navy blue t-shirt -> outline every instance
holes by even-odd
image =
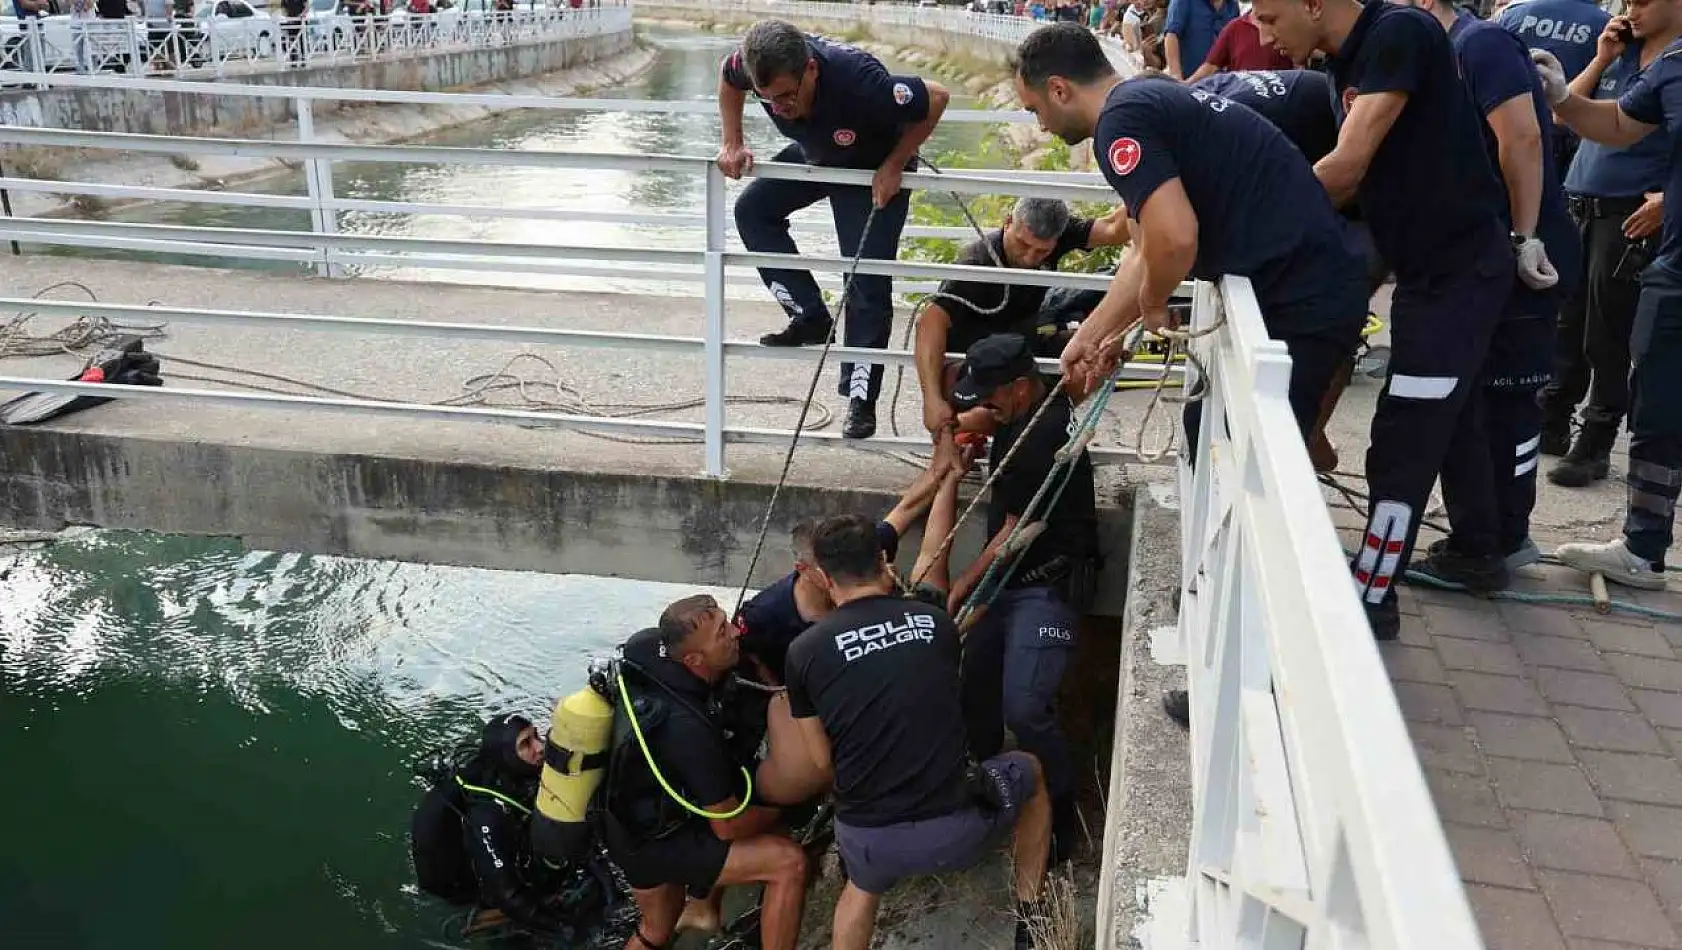
[[[790,572],[742,604],[738,619],[744,631],[740,641],[743,652],[757,656],[776,674],[783,676],[788,647],[798,635],[812,625],[799,614],[794,590],[797,574]],[[897,556],[899,535],[890,523],[878,522],[877,537],[890,562]]]
[[[1307,70],[1258,71],[1217,72],[1192,84],[1196,88],[1233,100],[1257,112],[1274,125],[1301,151],[1310,163],[1317,162],[1335,148],[1338,124],[1330,78],[1323,73]]]
[[[1671,161],[1672,150],[1670,133],[1662,126],[1635,144],[1625,148],[1615,148],[1584,140],[1572,162],[1565,183],[1565,190],[1574,194],[1608,198],[1638,198],[1649,192],[1662,191]],[[1603,71],[1592,98],[1599,100],[1617,100],[1644,72],[1641,63],[1642,44],[1629,44],[1622,55]]]
[[[1366,0],[1362,13],[1330,65],[1339,94],[1406,93],[1407,101],[1377,150],[1358,189],[1358,200],[1379,252],[1401,280],[1431,276],[1457,267],[1473,248],[1505,228],[1507,198],[1489,160],[1483,137],[1483,122],[1463,84],[1445,31],[1431,13],[1378,0]]]
[[[1610,19],[1610,15],[1592,0],[1529,0],[1505,8],[1495,22],[1518,37],[1527,47],[1546,50],[1556,56],[1564,67],[1568,79],[1576,77],[1593,60],[1597,41]]]
[[[1666,49],[1619,100],[1619,106],[1626,115],[1642,123],[1663,126],[1670,136],[1669,174],[1664,190],[1666,196],[1661,242],[1654,264],[1669,272],[1673,278],[1682,279],[1682,146],[1682,75],[1682,39]]]
[[[822,166],[864,169],[877,169],[898,145],[905,127],[927,119],[930,104],[927,86],[920,77],[891,75],[876,57],[855,48],[808,35],[809,47],[819,66],[810,114],[800,121],[777,117],[768,102],[762,105],[780,132],[800,145],[809,163]],[[739,49],[726,57],[722,65],[722,79],[736,88],[751,94],[755,93]]]
[[[1199,223],[1193,277],[1210,281],[1229,274],[1250,277],[1266,318],[1271,309],[1320,297],[1330,281],[1361,265],[1344,245],[1341,221],[1301,152],[1272,123],[1229,99],[1158,76],[1145,76],[1119,83],[1109,94],[1094,133],[1094,155],[1135,221],[1159,186],[1178,178]],[[1339,327],[1348,316],[1329,309],[1302,308],[1288,326],[1267,325],[1273,335],[1314,332]]]
[[[1573,292],[1581,268],[1581,239],[1568,214],[1556,164],[1548,159],[1556,130],[1539,79],[1522,42],[1515,35],[1493,24],[1461,13],[1448,33],[1461,67],[1462,78],[1479,110],[1486,117],[1502,104],[1518,96],[1528,96],[1543,138],[1543,186],[1536,229],[1561,280],[1556,286],[1540,293],[1520,284],[1515,293],[1531,299]],[[1499,173],[1499,142],[1485,118],[1484,129],[1489,159]],[[1524,307],[1524,300],[1514,300],[1514,307]],[[1510,219],[1510,200],[1505,206]]]

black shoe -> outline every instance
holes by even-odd
[[[1075,859],[1081,834],[1080,822],[1073,796],[1054,799],[1052,805],[1052,834],[1048,864],[1050,868]]]
[[[1400,619],[1398,604],[1393,600],[1388,599],[1378,604],[1364,603],[1368,623],[1376,641],[1393,641],[1399,637]]]
[[[832,327],[832,319],[797,320],[791,321],[783,330],[763,335],[759,341],[760,345],[770,347],[796,347],[823,343],[828,340]]]
[[[1579,432],[1576,440],[1562,458],[1561,462],[1548,472],[1547,477],[1550,482],[1561,487],[1585,487],[1593,482],[1607,478],[1609,474],[1609,457],[1611,448],[1616,436],[1615,430],[1608,432],[1602,428],[1585,426]]]
[[[854,397],[849,402],[848,413],[842,431],[843,437],[847,439],[865,439],[870,437],[876,432],[876,408],[874,402],[862,398]]]
[[[1541,455],[1558,457],[1563,456],[1570,450],[1572,439],[1570,418],[1545,421],[1541,434],[1539,449]]]
[[[1473,593],[1490,593],[1504,589],[1508,584],[1509,576],[1504,559],[1498,556],[1471,556],[1456,551],[1449,544],[1447,539],[1440,539],[1429,546],[1426,559],[1414,562],[1410,569],[1444,584],[1457,586]]]
[[[1183,728],[1189,729],[1190,712],[1189,707],[1189,694],[1187,690],[1168,690],[1163,693],[1162,706],[1167,716]]]

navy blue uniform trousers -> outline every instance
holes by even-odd
[[[1627,479],[1628,502],[1624,532],[1629,551],[1662,567],[1673,536],[1674,511],[1682,481],[1682,386],[1677,385],[1682,376],[1682,280],[1655,264],[1645,270],[1631,338],[1632,358],[1629,467]]]
[[[795,212],[828,198],[842,256],[851,260],[863,239],[865,259],[896,260],[902,231],[908,215],[911,192],[902,190],[893,201],[876,213],[868,234],[862,234],[874,202],[869,186],[846,186],[815,182],[756,178],[739,194],[733,210],[743,245],[751,252],[799,254],[790,232],[789,218]],[[860,274],[847,297],[843,341],[844,345],[886,349],[892,330],[892,277]],[[830,314],[818,286],[809,271],[761,267],[759,276],[793,322],[830,319]],[[883,366],[845,363],[841,364],[840,395],[875,401],[881,390]],[[771,160],[786,163],[805,163],[805,154],[798,144],[789,144]]]
[[[1074,645],[1078,617],[1054,590],[1044,585],[1002,590],[966,637],[963,654],[962,701],[972,755],[980,762],[991,758],[1001,751],[1007,725],[1021,747],[1039,760],[1054,801],[1073,792],[1074,784],[1068,745],[1058,719],[1056,697]]]

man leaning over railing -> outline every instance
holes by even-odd
[[[736,179],[752,168],[753,156],[743,138],[742,115],[748,92],[758,98],[781,133],[793,140],[772,160],[876,171],[871,187],[759,178],[742,191],[734,207],[740,237],[749,251],[797,254],[787,220],[794,212],[828,198],[843,255],[893,261],[909,208],[909,192],[900,189],[903,171],[915,168],[917,151],[939,122],[950,96],[941,85],[913,76],[894,76],[871,54],[804,34],[786,22],[767,19],[752,26],[739,49],[724,60],[718,93],[724,133],[718,163],[724,175]],[[831,336],[833,320],[810,271],[761,267],[760,276],[791,320],[784,330],[761,337],[761,345],[783,347],[822,343]],[[852,279],[847,297],[845,344],[885,349],[892,326],[892,278],[863,274]],[[881,388],[882,366],[842,363],[839,391],[850,400],[844,438],[867,438],[875,432],[875,404]]]

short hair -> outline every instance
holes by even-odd
[[[660,616],[658,623],[661,644],[669,654],[675,655],[677,649],[695,629],[701,616],[709,611],[718,607],[716,600],[709,594],[697,594],[680,599],[667,606]]]
[[[781,76],[800,76],[812,56],[806,36],[792,24],[777,19],[767,19],[755,23],[745,34],[742,41],[743,61],[747,72],[756,88],[764,88]]]
[[[1069,21],[1040,27],[1022,41],[1014,54],[1012,69],[1027,87],[1039,89],[1053,76],[1059,76],[1079,85],[1088,85],[1116,74],[1094,33]]]
[[[1070,219],[1070,211],[1066,203],[1059,199],[1039,197],[1020,197],[1011,212],[1012,221],[1021,225],[1037,238],[1044,240],[1059,238],[1067,227]]]
[[[833,580],[839,583],[865,583],[878,578],[882,548],[875,521],[857,514],[828,517],[815,526],[812,541],[813,555],[818,567]]]
[[[800,521],[791,531],[791,552],[796,561],[811,563],[813,559],[813,539],[815,531],[819,523],[819,519],[811,518]]]

